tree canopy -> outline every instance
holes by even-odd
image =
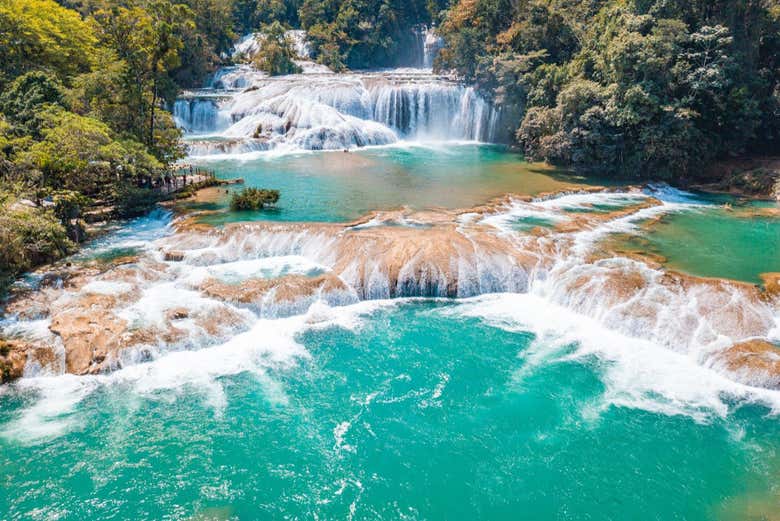
[[[674,3],[663,0],[611,0],[600,2],[565,0],[459,0],[445,14],[440,31],[447,43],[438,60],[438,68],[455,70],[465,79],[476,82],[506,109],[505,123],[528,156],[607,175],[682,179],[714,158],[771,150],[780,138],[780,8],[770,0],[698,0]]]

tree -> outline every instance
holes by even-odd
[[[42,186],[57,189],[71,190],[93,196],[109,196],[113,186],[136,180],[141,177],[154,175],[163,166],[139,144],[131,141],[120,142],[114,139],[108,126],[98,120],[51,107],[40,116],[46,123],[42,131],[43,139],[31,146],[21,159],[29,167],[42,172]]]
[[[63,7],[52,0],[1,0],[0,5],[0,84],[31,70],[47,70],[56,75],[60,80],[65,81],[77,73],[89,70],[90,64],[89,58],[94,52],[96,40],[90,26],[83,21],[77,12]]]
[[[156,117],[163,112],[159,105],[164,101],[171,103],[178,89],[168,74],[180,64],[179,52],[183,46],[182,33],[192,26],[192,13],[186,5],[169,3],[162,0],[153,0],[144,7],[125,8],[114,5],[94,12],[96,32],[104,44],[115,50],[119,58],[126,63],[125,74],[123,81],[128,105],[136,109],[125,126],[136,139],[146,144],[158,158],[163,159],[170,155],[164,144],[158,143],[155,138],[175,133],[175,127],[170,119],[164,115],[160,118]]]
[[[685,179],[709,161],[722,156],[776,148],[780,130],[776,115],[780,113],[780,10],[767,0],[695,0],[687,3],[662,0],[608,0],[604,2],[569,0],[458,0],[446,13],[440,31],[447,44],[438,61],[438,67],[453,68],[464,78],[474,82],[503,109],[504,118],[518,128],[515,137],[528,156],[607,175]]]
[[[44,105],[54,105],[65,106],[65,91],[59,81],[51,75],[40,71],[34,71],[22,75],[15,79],[10,85],[0,96],[0,112],[4,113],[13,130],[19,135],[27,134],[36,139],[40,137],[41,123],[38,115]]]
[[[284,28],[278,21],[264,27],[262,31],[262,39],[259,51],[254,56],[252,60],[254,66],[260,70],[267,72],[270,75],[277,75],[292,74],[301,72],[301,68],[295,63],[296,55],[292,42],[286,37]]]
[[[278,190],[273,190],[253,188],[246,188],[240,192],[233,194],[230,205],[231,209],[235,211],[250,210],[262,210],[265,206],[274,204],[279,201],[280,194]]]

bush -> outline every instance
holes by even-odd
[[[230,207],[232,211],[255,210],[261,210],[267,205],[273,205],[279,200],[280,194],[278,190],[272,190],[253,188],[247,188],[238,193],[234,193],[231,200]]]
[[[67,236],[66,230],[51,210],[27,206],[11,198],[6,198],[0,206],[0,241],[4,245],[0,252],[0,287],[9,283],[20,274],[42,264],[60,259],[72,251],[74,246]]]
[[[141,188],[128,185],[122,185],[116,189],[114,196],[116,203],[116,211],[118,216],[124,218],[134,217],[143,215],[152,209],[161,199],[161,195],[156,190],[149,188]]]
[[[285,30],[277,21],[263,29],[264,39],[261,44],[261,48],[253,58],[253,63],[255,67],[267,73],[272,76],[301,73],[302,69],[293,61],[297,58],[292,42],[285,35]]]

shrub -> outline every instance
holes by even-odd
[[[4,245],[0,252],[0,288],[20,274],[42,264],[62,258],[73,250],[73,243],[68,239],[66,230],[51,210],[28,206],[12,199],[6,199],[0,206],[0,241]]]
[[[253,58],[253,63],[255,67],[273,76],[299,73],[303,70],[294,61],[297,57],[291,41],[285,35],[284,29],[277,21],[264,28],[264,39],[261,44],[261,48]]]
[[[135,187],[130,185],[120,185],[115,191],[114,197],[116,202],[116,211],[118,216],[125,218],[140,216],[151,210],[161,199],[161,195],[155,189]]]
[[[279,199],[280,194],[278,190],[272,190],[253,188],[247,188],[239,192],[233,194],[230,205],[231,210],[237,211],[248,210],[261,210],[267,205],[274,205]]]

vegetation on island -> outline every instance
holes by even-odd
[[[262,210],[265,206],[273,205],[279,200],[280,194],[279,190],[274,190],[254,188],[245,188],[239,192],[235,192],[232,196],[230,204],[230,208],[234,211],[257,210]]]
[[[280,75],[300,73],[302,68],[294,62],[297,57],[293,44],[285,33],[285,28],[277,21],[263,27],[262,32],[263,36],[263,40],[259,50],[252,58],[252,65],[259,70],[266,72],[270,75]]]

